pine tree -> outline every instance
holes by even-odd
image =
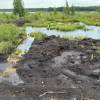
[[[66,12],[69,16],[70,12],[68,2],[67,0],[66,1]]]
[[[21,19],[21,17],[25,15],[25,11],[23,2],[21,1],[23,0],[13,0],[13,7],[14,5],[13,13],[18,15],[18,17],[20,17]],[[18,19],[19,19],[19,18],[18,18]]]
[[[65,13],[67,13],[66,8],[65,6],[63,9],[63,13],[67,14]]]
[[[55,6],[54,10],[54,14],[57,15],[57,11]]]
[[[75,13],[75,8],[73,4],[72,3],[71,10],[71,14],[74,15]]]

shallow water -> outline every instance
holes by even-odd
[[[20,55],[24,54],[24,50],[27,49],[27,53],[29,49],[30,48],[32,43],[34,40],[34,38],[28,36],[29,33],[31,32],[40,31],[47,34],[48,36],[52,35],[56,35],[56,37],[59,33],[61,37],[64,36],[82,36],[86,37],[85,36],[95,39],[99,39],[100,37],[100,27],[98,26],[90,26],[86,25],[86,28],[93,29],[88,31],[83,31],[79,29],[74,31],[66,32],[55,30],[46,30],[48,29],[41,27],[43,28],[38,28],[26,27],[27,39],[23,41],[24,42],[17,47],[17,48],[21,49],[21,52],[19,56],[22,56]],[[13,64],[9,65],[9,63],[14,63],[14,64],[19,60],[17,59],[8,59],[8,63],[1,63],[0,66],[0,73],[3,74],[1,73],[6,71],[6,73],[3,73],[8,77],[3,77],[3,75],[0,76],[0,82],[4,81],[8,81],[12,83],[13,85],[17,85],[21,83],[23,83],[23,81],[21,80],[16,72],[16,69],[15,69],[11,67],[12,65]],[[56,61],[56,64],[52,65],[53,67],[57,66],[61,66],[59,64],[63,63],[64,61],[65,63],[66,58],[63,58],[69,55],[75,55],[75,51],[74,53],[72,52],[64,52],[61,54],[62,55],[53,59]],[[77,57],[75,58],[79,59],[78,55],[79,55],[79,53],[77,54],[76,52]],[[81,62],[79,61],[77,62],[75,62],[79,64]],[[79,23],[82,24],[84,23]],[[98,72],[97,70],[96,72]]]
[[[53,64],[52,63],[52,67],[60,67],[62,63],[66,62],[67,64],[68,56],[70,56],[75,59],[76,59],[75,64],[80,64],[81,60],[80,62],[80,56],[79,58],[80,53],[79,52],[71,51],[64,51],[66,52],[62,52],[61,55],[62,56],[58,56],[52,59],[52,61],[56,62]]]
[[[1,63],[0,66],[0,73],[3,75],[0,75],[0,82],[7,81],[11,82],[13,85],[17,85],[21,83],[23,83],[23,81],[21,80],[16,72],[16,69],[12,68],[10,68],[11,66],[7,63]],[[5,74],[4,72],[5,70]]]
[[[12,57],[14,56],[9,56],[7,60],[7,63],[1,63],[0,66],[0,82],[7,81],[11,82],[13,85],[17,85],[21,83],[24,83],[19,77],[17,73],[16,72],[16,68],[12,68],[12,66],[14,66],[17,62],[19,59],[18,57],[20,57],[23,53],[24,55],[24,50],[26,49],[28,53],[30,46],[31,48],[31,45],[34,40],[34,38],[28,36],[28,35],[27,33],[27,38],[23,41],[24,42],[17,47],[17,48],[21,49],[21,54],[20,52],[19,56],[18,56]]]
[[[28,53],[30,46],[31,48],[31,45],[34,40],[34,38],[30,37],[27,38],[27,39],[23,41],[24,42],[17,47],[17,48],[21,49],[21,54],[20,52],[19,56],[23,54],[25,54],[24,51],[26,49]]]
[[[28,33],[33,32],[40,31],[47,34],[48,36],[52,35],[56,35],[57,37],[58,33],[61,37],[66,36],[71,36],[75,37],[76,36],[80,36],[87,37],[95,39],[100,39],[100,26],[98,26],[86,25],[86,28],[92,29],[88,31],[84,31],[80,29],[78,29],[74,31],[64,32],[66,31],[52,30],[46,30],[48,29],[43,27],[39,28],[35,28],[37,27],[33,28],[30,26],[31,27],[27,26],[26,28],[26,32]],[[84,24],[82,23],[80,22],[80,24]]]

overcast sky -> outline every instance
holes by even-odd
[[[42,8],[53,7],[60,7],[65,6],[65,0],[23,0],[24,4],[24,7],[27,8],[39,8],[44,7]],[[73,3],[74,5],[75,6],[96,6],[94,5],[100,6],[100,0],[67,0],[69,4],[70,7]],[[0,9],[9,8],[13,8],[13,0],[0,0]]]

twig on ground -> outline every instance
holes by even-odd
[[[82,95],[81,100],[83,100],[83,96]]]
[[[78,86],[84,91],[87,95],[87,93],[83,88],[82,86]]]

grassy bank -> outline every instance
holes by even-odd
[[[0,27],[0,53],[8,53],[11,49],[12,48],[18,47],[17,46],[21,41],[24,41],[22,40],[26,37],[25,28],[21,28],[20,26],[20,28],[16,26],[13,24],[1,24]]]
[[[43,35],[47,35],[45,33],[39,32],[32,32],[31,31],[30,36],[33,37],[39,42],[41,41]]]
[[[0,13],[0,23],[10,23],[15,22],[13,21],[17,19],[17,16],[10,13]]]
[[[24,26],[41,27],[46,27],[49,31],[49,29],[52,30],[54,29],[62,31],[73,31],[77,29],[81,29],[85,31],[90,30],[85,28],[85,25],[82,25],[76,22],[82,22],[88,25],[91,25],[100,26],[100,13],[96,12],[92,13],[89,12],[77,13],[74,15],[67,15],[61,12],[57,12],[57,15],[56,15],[52,12],[37,12],[35,13],[28,13],[23,17],[22,21],[26,22]],[[11,48],[15,48],[26,36],[25,32],[25,28],[18,27],[13,24],[13,23],[17,18],[17,16],[12,14],[0,13],[0,23],[3,23],[1,24],[0,25],[0,53],[5,53],[9,52]],[[35,37],[38,41],[40,41],[43,34],[40,32],[33,33],[33,31],[30,35]],[[74,40],[74,38],[70,37],[72,38],[66,37],[72,40]]]
[[[57,15],[53,15],[55,14],[52,12],[46,12],[48,13],[44,12],[39,12],[31,14],[27,14],[27,16],[26,16],[22,19],[26,22],[28,22],[26,21],[30,22],[25,24],[25,26],[40,27],[46,27],[48,29],[52,29],[50,30],[54,29],[62,31],[73,31],[77,29],[81,29],[85,31],[90,29],[86,29],[84,25],[76,24],[74,24],[76,22],[81,22],[85,24],[90,25],[100,26],[100,13],[96,12],[92,13],[89,12],[77,13],[76,14],[72,16],[73,15],[68,15],[61,13],[63,12],[58,12]],[[58,24],[58,22],[61,22],[61,24]],[[70,23],[74,23],[72,24],[68,24]]]

